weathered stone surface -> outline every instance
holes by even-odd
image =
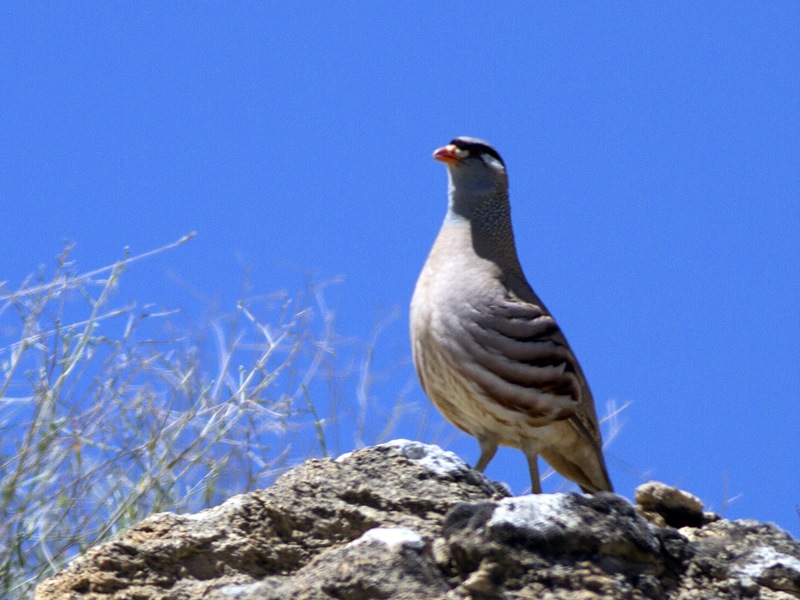
[[[549,494],[511,498],[506,487],[489,481],[454,456],[435,447],[401,440],[347,454],[338,459],[312,460],[281,477],[271,488],[237,496],[217,507],[192,515],[159,514],[149,517],[114,540],[91,549],[63,571],[38,586],[36,600],[125,600],[205,598],[215,600],[341,599],[346,600],[391,599],[588,599],[800,598],[800,543],[776,527],[749,521],[726,521],[703,512],[702,504],[690,494],[653,482],[638,488],[636,508],[615,494]]]
[[[685,491],[677,489],[656,481],[652,481],[639,486],[635,493],[635,501],[640,512],[645,518],[658,525],[662,526],[666,525],[678,528],[685,526],[698,527],[705,523],[717,520],[718,516],[712,513],[704,513],[701,501],[695,496]]]

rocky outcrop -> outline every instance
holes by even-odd
[[[726,521],[704,511],[700,501],[687,493],[654,482],[637,489],[636,506],[610,492],[591,495],[564,494],[512,497],[503,485],[491,482],[449,453],[432,446],[400,440],[331,459],[311,460],[283,476],[271,488],[237,496],[219,506],[194,515],[154,514],[114,540],[91,549],[60,573],[38,585],[36,600],[116,599],[306,600],[557,598],[583,599],[800,598],[800,543],[775,526],[751,521]]]

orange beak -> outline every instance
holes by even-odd
[[[456,153],[457,147],[452,144],[448,144],[447,146],[441,147],[435,150],[433,154],[433,159],[449,164],[453,164],[461,162],[461,158],[458,157]]]

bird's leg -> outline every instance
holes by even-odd
[[[525,451],[526,456],[529,468],[531,483],[531,493],[535,494],[539,494],[542,492],[539,473],[538,462],[538,456],[536,452]]]
[[[478,440],[481,452],[480,458],[474,468],[480,472],[483,472],[496,453],[498,446],[497,441],[492,438],[479,437]]]

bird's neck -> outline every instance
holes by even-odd
[[[465,193],[451,188],[449,208],[446,219],[446,223],[468,227],[472,246],[477,255],[500,265],[519,266],[515,245],[510,212],[510,206],[507,192],[500,190],[476,193]]]

